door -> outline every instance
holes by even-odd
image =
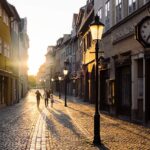
[[[107,70],[101,70],[100,73],[100,110],[109,111],[109,90],[108,83],[109,75],[109,71]]]
[[[116,87],[117,91],[116,89],[117,101],[117,109],[118,114],[124,115],[127,116],[131,116],[131,70],[130,66],[125,66],[117,68],[116,73]]]
[[[146,91],[145,95],[146,93],[145,104],[145,108],[146,108],[145,112],[146,118],[146,122],[149,121],[150,121],[150,59],[147,59],[146,61],[145,72],[146,70],[145,75],[145,82],[146,88],[145,86],[146,90],[145,93]]]

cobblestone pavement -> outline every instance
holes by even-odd
[[[53,109],[49,106],[45,109],[43,101],[40,105],[39,110],[36,105],[35,95],[35,91],[33,90],[28,93],[26,98],[19,103],[15,105],[8,107],[0,109],[0,150],[94,150],[98,149],[91,144],[82,134],[78,128],[77,128],[72,119],[68,114],[67,110],[64,106],[62,102],[56,100]]]
[[[134,124],[114,118],[111,117],[103,114],[101,114],[101,123],[100,121],[101,127],[101,132],[100,130],[101,138],[102,142],[105,147],[105,149],[118,150],[150,150],[150,129],[139,125]],[[67,111],[71,118],[73,118],[74,122],[80,131],[82,132],[84,136],[88,138],[91,143],[92,143],[93,137],[93,121],[94,109],[94,105],[89,104],[76,99],[76,101],[73,97],[69,97]],[[57,95],[56,97],[55,95],[55,99],[58,99]]]
[[[26,149],[29,138],[32,131],[36,122],[38,115],[39,117],[39,112],[37,108],[36,107],[35,95],[33,91],[31,92],[29,92],[25,99],[20,101],[21,102],[15,105],[0,109],[0,150],[22,150]]]
[[[50,107],[50,104],[46,109],[43,102],[41,102],[39,110],[36,106],[35,93],[34,89],[28,93],[28,94],[24,100],[17,104],[12,106],[0,109],[0,150],[96,150],[100,149],[121,150],[150,150],[150,129],[114,118],[101,114],[101,132],[100,132],[103,145],[103,148],[94,147],[92,144],[93,136],[93,123],[94,105],[89,104],[81,101],[72,97],[68,97],[68,107],[64,107],[64,99],[58,99],[58,96],[54,95],[55,102],[53,108]]]

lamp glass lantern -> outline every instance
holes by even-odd
[[[60,76],[58,78],[60,82],[62,79],[62,77]]]
[[[94,40],[101,40],[103,32],[104,26],[104,24],[99,21],[99,18],[100,17],[96,16],[94,21],[90,24],[90,28],[93,41]]]
[[[68,74],[68,70],[65,68],[63,71],[64,75],[66,76]]]
[[[54,80],[52,77],[51,79],[52,83]]]

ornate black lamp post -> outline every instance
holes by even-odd
[[[59,81],[59,99],[61,99],[61,83],[62,77],[60,76],[58,77]]]
[[[99,62],[98,55],[99,52],[98,51],[99,49],[98,40],[101,40],[104,27],[104,24],[99,21],[99,17],[97,16],[96,16],[94,21],[91,23],[90,28],[93,41],[94,40],[96,40],[95,55],[95,61],[96,71],[95,84],[96,94],[95,99],[96,97],[95,106],[94,122],[94,137],[93,142],[95,145],[99,145],[101,144],[100,131],[100,115],[99,111],[98,107],[99,109],[98,94],[98,60]]]

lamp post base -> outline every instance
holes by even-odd
[[[95,114],[94,117],[94,137],[93,144],[96,145],[101,145],[100,131],[100,115],[99,114]]]

